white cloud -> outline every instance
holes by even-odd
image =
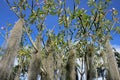
[[[116,52],[117,50],[120,54],[120,45],[118,45],[115,44],[111,46],[116,49]]]

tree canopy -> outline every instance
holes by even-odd
[[[37,80],[40,75],[42,80],[58,80],[58,78],[61,80],[79,80],[78,75],[79,72],[81,80],[83,80],[85,74],[85,80],[93,80],[94,78],[98,78],[99,74],[98,68],[104,67],[108,73],[107,74],[107,80],[120,80],[120,75],[118,70],[119,62],[119,54],[116,52],[114,52],[111,46],[110,41],[115,33],[120,33],[119,20],[118,16],[118,11],[114,8],[109,10],[108,8],[112,0],[88,0],[86,5],[89,9],[80,8],[81,2],[80,0],[71,0],[71,2],[68,0],[11,0],[13,1],[6,0],[7,5],[14,13],[19,19],[12,28],[10,31],[10,27],[4,28],[5,27],[0,28],[5,32],[0,34],[4,39],[6,43],[2,48],[1,46],[0,51],[3,55],[0,64],[0,77],[1,80],[21,80],[21,75],[25,76],[27,73],[27,80]],[[14,65],[14,60],[18,61],[18,65]],[[48,19],[50,19],[50,24],[46,24]],[[75,60],[79,60],[80,64]],[[12,26],[9,23],[8,26]],[[116,59],[115,54],[117,57]],[[117,63],[116,61],[117,58]]]

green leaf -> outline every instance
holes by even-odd
[[[30,23],[33,24],[35,22],[36,18],[32,18],[34,19],[30,20]]]
[[[95,12],[95,9],[93,9],[95,8],[91,9],[91,12],[94,16]]]
[[[59,21],[59,25],[62,25],[64,20],[63,21],[63,16],[60,16],[59,19],[58,23]]]
[[[17,2],[15,1],[12,2],[16,5],[17,5]]]
[[[117,15],[118,13],[117,9],[116,11],[115,9],[113,12],[113,15]]]
[[[42,7],[43,10],[48,11],[49,10],[49,6],[47,5],[46,5]]]
[[[35,1],[38,2],[38,0]]]
[[[120,26],[118,26],[114,28],[114,32],[115,30],[119,35],[120,33]]]
[[[50,11],[51,16],[52,15],[56,15],[57,13],[58,12]]]
[[[40,9],[39,7],[37,10],[37,15],[44,14],[45,14],[45,12],[41,10]]]
[[[80,0],[75,0],[75,2],[79,5],[80,4]]]
[[[36,13],[34,12],[30,15],[30,18],[33,18],[31,19],[36,18]]]
[[[78,10],[76,13],[77,16],[79,16],[83,14],[83,11],[82,10]]]
[[[36,18],[36,14],[33,10],[33,12],[30,16],[30,23],[33,24],[35,22]]]
[[[26,10],[26,5],[23,5],[23,10]]]
[[[106,2],[110,2],[112,0],[106,0]]]
[[[91,0],[88,1],[88,6],[92,6],[93,5],[93,1]]]

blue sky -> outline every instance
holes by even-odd
[[[2,31],[1,28],[2,26],[6,26],[6,23],[9,23],[14,24],[17,20],[18,19],[15,14],[11,11],[5,1],[6,0],[1,0],[0,5],[0,33]],[[119,49],[120,47],[120,35],[116,34],[113,36],[113,40],[111,40],[111,44],[117,48]],[[112,0],[112,2],[109,8],[109,9],[113,8],[117,9],[119,13],[120,13],[120,0]],[[57,21],[56,22],[56,17],[54,17],[48,16],[48,18],[46,22],[47,25],[52,24],[50,25],[55,25]],[[86,7],[85,4],[86,3],[88,2],[85,0],[79,0],[81,1],[80,8],[83,8],[88,9],[87,5]],[[0,46],[1,46],[3,42],[3,39],[0,35]],[[67,2],[67,5],[71,5],[72,3],[71,4],[70,0]],[[120,14],[118,16],[118,18],[120,18]]]

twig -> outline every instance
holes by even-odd
[[[38,51],[37,47],[32,39],[32,38],[28,32],[27,28],[26,27],[25,25],[24,28],[29,38],[29,39],[33,46],[36,51],[34,52],[38,52]]]

